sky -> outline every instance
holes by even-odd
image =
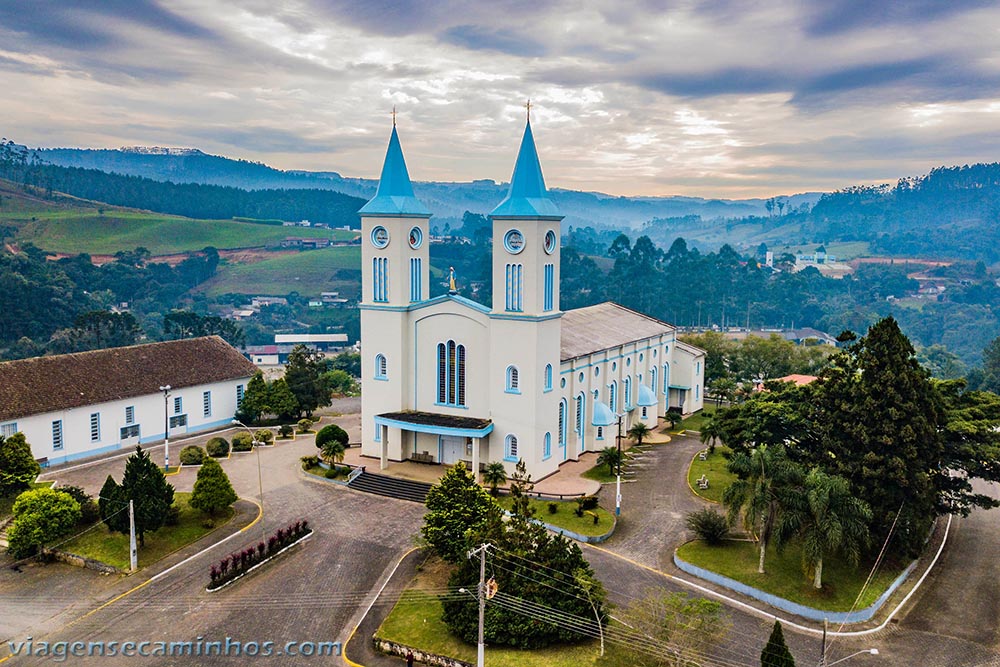
[[[719,0],[708,2],[496,0],[476,3],[421,0],[0,0],[0,135],[30,146],[115,148],[127,145],[194,147],[210,153],[264,162],[278,168],[335,171],[348,176],[377,178],[396,107],[400,137],[413,180],[509,180],[530,98],[532,126],[548,186],[597,191],[618,195],[678,195],[735,198],[827,191],[862,183],[888,183],[941,166],[998,161],[1000,152],[1000,4],[992,0]]]

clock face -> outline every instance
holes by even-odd
[[[385,248],[389,243],[390,238],[388,230],[382,226],[377,226],[372,230],[371,237],[372,245],[380,249]]]
[[[544,237],[544,245],[543,243],[544,250],[547,254],[551,254],[555,251],[557,244],[557,240],[555,232],[552,230],[548,230]]]
[[[504,246],[507,251],[512,254],[519,254],[524,248],[525,242],[523,234],[519,230],[511,229],[504,235]]]
[[[408,240],[409,246],[413,249],[417,249],[421,246],[423,239],[423,235],[422,230],[418,227],[414,227],[410,230]]]

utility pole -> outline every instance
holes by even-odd
[[[135,572],[137,569],[137,550],[135,528],[134,502],[131,498],[129,501],[129,518],[130,540],[130,572]]]
[[[827,663],[826,656],[827,625],[827,620],[825,617],[822,638],[821,652],[820,661],[820,667],[826,667]]]
[[[479,607],[478,639],[477,650],[477,667],[484,667],[485,654],[484,635],[485,606],[487,595],[485,577],[485,560],[488,548],[492,545],[484,543],[477,549],[471,551],[467,554],[470,559],[478,553],[480,560],[480,577],[477,592]]]
[[[618,413],[617,434],[616,440],[618,454],[617,459],[616,503],[616,516],[620,516],[621,510],[621,468],[622,462],[621,439],[622,420],[623,415]]]
[[[169,385],[160,386],[159,389],[164,392],[164,423],[165,431],[164,454],[165,460],[164,469],[165,473],[169,471],[169,430],[168,403],[170,394],[171,386]]]

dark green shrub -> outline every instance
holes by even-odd
[[[274,439],[274,432],[269,429],[261,429],[255,432],[254,437],[258,442],[268,445],[272,443]]]
[[[208,455],[214,458],[221,458],[228,455],[230,446],[228,441],[225,438],[216,436],[210,439],[206,444],[206,450]]]
[[[165,516],[164,524],[168,526],[177,526],[180,520],[179,513],[179,509],[177,505],[171,505],[168,509]]]
[[[726,517],[714,509],[704,507],[704,509],[688,513],[685,520],[687,527],[701,539],[711,545],[719,545],[728,533],[729,527]]]
[[[198,445],[190,445],[185,447],[181,450],[179,455],[181,463],[185,465],[201,465],[206,457],[206,451]]]
[[[315,440],[317,448],[321,449],[327,443],[333,441],[339,442],[347,447],[349,437],[346,431],[336,424],[330,424],[320,429],[316,436]]]
[[[336,467],[332,467],[332,468],[326,471],[324,475],[328,479],[335,479],[339,477],[340,473]]]
[[[247,432],[239,432],[232,437],[232,451],[237,452],[244,452],[251,451],[253,447],[253,438],[251,434]]]
[[[576,508],[574,510],[574,514],[578,517],[582,517],[584,513],[582,506],[578,503]]]
[[[311,432],[311,428],[314,423],[312,419],[308,418],[304,418],[297,421],[298,433],[303,434]]]
[[[99,506],[92,496],[79,486],[60,486],[56,490],[66,493],[80,504],[81,512],[80,525],[87,525],[96,522],[100,517]]]
[[[278,431],[281,438],[289,438],[293,435],[294,429],[292,425],[288,424],[284,424],[279,427]]]
[[[318,466],[319,460],[318,456],[312,455],[314,456],[304,456],[300,459],[302,463],[303,469],[307,469],[312,468]]]
[[[556,514],[558,511],[558,503],[553,501],[554,502],[550,502],[547,504],[548,512],[551,514]]]
[[[599,505],[599,501],[597,496],[585,496],[577,499],[577,501],[580,505],[580,506],[584,511],[596,509]]]

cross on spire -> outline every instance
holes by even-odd
[[[392,109],[392,122],[394,128],[396,125],[396,114],[397,116],[396,106],[394,105]]]
[[[525,106],[526,110],[527,120],[530,124],[530,113],[532,105],[529,98],[526,103]]]

